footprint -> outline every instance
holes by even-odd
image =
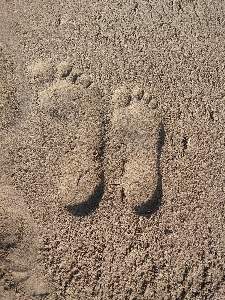
[[[59,198],[72,214],[82,216],[90,213],[97,208],[102,196],[104,188],[104,178],[102,164],[103,138],[103,131],[101,111],[102,103],[101,105],[102,98],[98,88],[89,75],[84,74],[70,62],[64,61],[55,68],[49,67],[44,67],[42,62],[40,70],[41,70],[40,77],[36,70],[33,74],[33,80],[37,79],[38,84],[43,81],[43,78],[54,78],[51,84],[46,88],[39,90],[37,97],[38,106],[41,116],[41,122],[45,123],[45,131],[46,139],[52,139],[52,133],[54,136],[56,149],[58,146],[59,166],[60,170],[57,181],[57,187],[59,191]],[[48,70],[56,70],[55,74]]]
[[[111,178],[112,185],[120,185],[123,201],[133,208],[136,213],[140,215],[150,216],[155,211],[159,208],[160,203],[162,196],[162,179],[160,167],[160,157],[165,135],[163,127],[160,121],[159,114],[156,101],[152,100],[149,94],[136,86],[131,92],[126,86],[116,90],[112,98],[113,108],[113,112],[111,120],[110,139],[110,147],[111,157],[109,162],[110,168],[110,173],[114,175],[114,178]]]
[[[38,235],[35,223],[28,210],[27,206],[23,200],[22,195],[17,192],[12,186],[0,185],[0,253],[1,259],[0,294],[1,299],[1,295],[5,299],[15,299],[16,295],[15,296],[16,291],[26,295],[30,300],[33,295],[49,295],[53,292],[53,288],[50,282],[44,274],[45,272],[43,267],[37,257],[38,253]]]

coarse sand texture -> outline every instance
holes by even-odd
[[[225,300],[225,199],[224,195],[225,153],[224,147],[225,117],[225,4],[223,0],[206,1],[202,0],[81,0],[0,0],[0,264],[0,300]]]

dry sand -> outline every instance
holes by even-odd
[[[160,299],[204,299],[225,300],[224,179],[225,32],[225,1],[182,0],[167,1],[90,1],[54,0],[46,1],[2,0],[0,6],[0,96],[1,122],[0,251],[1,257],[0,300],[63,299]]]

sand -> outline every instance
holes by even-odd
[[[0,6],[0,125],[1,129],[0,236],[1,271],[0,276],[0,299],[9,300],[55,299],[134,299],[180,299],[225,299],[224,172],[225,38],[225,6],[223,1],[101,1],[76,1],[66,0],[46,1],[2,0]]]

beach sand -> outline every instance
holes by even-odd
[[[204,299],[225,300],[224,172],[225,38],[225,6],[223,1],[202,1],[198,0],[168,1],[88,1],[54,0],[46,1],[2,0],[0,6],[0,120],[1,133],[0,240],[1,267],[0,278],[0,299],[8,300],[55,299],[130,299],[173,299]]]

